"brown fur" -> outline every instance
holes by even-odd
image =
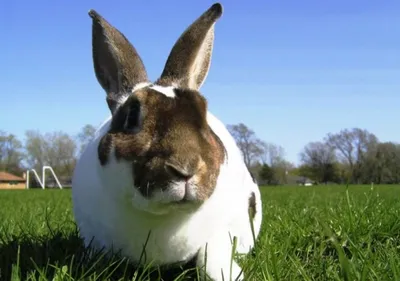
[[[122,93],[129,92],[137,83],[144,82],[148,80],[146,71],[142,61],[135,48],[133,47],[122,33],[111,25],[94,10],[90,10],[89,14],[93,20],[92,33],[93,63],[97,80],[107,93],[107,102],[110,109],[113,113],[118,103],[118,98]]]
[[[96,12],[92,9],[89,13],[93,21],[93,61],[97,79],[107,94],[107,101],[112,114],[111,129],[99,142],[98,155],[101,165],[106,165],[113,147],[117,159],[132,162],[132,171],[136,186],[145,197],[150,197],[155,189],[166,189],[171,181],[182,180],[192,177],[197,187],[197,199],[203,201],[211,195],[215,187],[220,167],[226,156],[225,150],[221,141],[208,125],[206,118],[207,112],[207,101],[198,91],[205,79],[209,70],[214,37],[214,24],[222,14],[222,6],[218,3],[213,5],[188,27],[175,44],[168,58],[161,76],[156,83],[161,86],[175,85],[175,98],[170,98],[148,87],[136,90],[133,95],[131,90],[139,83],[148,81],[144,65],[136,51],[123,34],[112,26]],[[121,106],[121,97],[129,97]],[[124,127],[128,119],[131,126]]]
[[[214,25],[217,19],[221,18],[222,12],[222,6],[218,3],[213,5],[186,29],[177,41],[171,51],[166,63],[161,78],[156,82],[161,85],[170,85],[172,82],[178,84],[182,87],[187,87],[195,89],[199,89],[207,75],[210,65],[213,46],[214,34]],[[194,73],[196,75],[188,75],[188,73]]]
[[[249,215],[251,219],[254,219],[255,216],[257,211],[256,205],[256,201],[255,194],[254,192],[251,192],[249,199],[249,205],[248,209],[249,211]]]
[[[205,200],[212,194],[219,172],[219,168],[225,157],[225,152],[223,144],[208,125],[206,121],[207,105],[206,101],[198,92],[191,90],[176,90],[176,96],[173,100],[159,93],[155,93],[152,89],[147,88],[139,90],[137,94],[129,98],[124,105],[120,107],[113,118],[110,130],[103,138],[99,145],[99,158],[103,166],[108,162],[104,160],[104,155],[111,152],[111,144],[115,149],[115,158],[131,161],[133,165],[133,172],[136,187],[140,190],[143,196],[150,197],[154,189],[161,188],[166,188],[170,181],[181,179],[167,168],[165,163],[170,163],[176,166],[186,169],[189,174],[194,176],[199,189],[198,200]],[[144,116],[140,131],[134,134],[125,131],[122,125],[125,119],[129,108],[134,100],[139,101]]]
[[[101,139],[98,148],[98,157],[101,165],[103,165],[107,164],[109,155],[111,153],[112,143],[112,135],[108,134],[105,134]]]

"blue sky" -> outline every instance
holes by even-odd
[[[320,140],[329,132],[337,132],[343,128],[360,127],[375,133],[381,141],[400,141],[400,131],[398,125],[400,118],[400,1],[343,0],[327,1],[314,0],[266,1],[230,1],[223,1],[224,13],[216,26],[216,37],[211,70],[202,91],[209,101],[209,109],[226,124],[244,123],[253,129],[261,139],[284,146],[288,160],[298,163],[298,154],[307,142]],[[171,47],[183,30],[215,1],[193,1],[102,1],[43,1],[12,0],[3,3],[0,13],[0,30],[2,37],[0,48],[2,87],[1,94],[0,129],[13,133],[23,139],[26,129],[37,129],[43,132],[59,130],[75,135],[87,123],[98,125],[109,113],[105,100],[105,94],[94,76],[91,54],[91,21],[87,13],[89,9],[94,8],[128,37],[138,50],[152,79],[156,79],[161,72]]]

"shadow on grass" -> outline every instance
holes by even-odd
[[[65,234],[61,232],[57,232],[49,237],[34,237],[27,235],[23,235],[16,237],[10,237],[4,241],[0,241],[0,280],[17,280],[24,280],[31,279],[36,280],[43,278],[50,280],[65,270],[64,277],[60,276],[62,280],[85,280],[89,279],[104,280],[134,280],[138,281],[151,280],[159,280],[170,281],[174,280],[185,271],[188,273],[176,280],[197,280],[194,259],[184,265],[177,266],[170,268],[154,268],[150,270],[136,267],[127,260],[119,257],[116,254],[107,256],[104,251],[99,251],[95,252],[85,247],[77,232]]]

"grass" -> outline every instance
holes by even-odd
[[[350,186],[316,186],[314,187],[262,187],[264,218],[263,226],[254,255],[239,260],[247,274],[248,280],[400,280],[400,186]],[[106,258],[102,252],[94,253],[84,247],[75,226],[71,209],[71,190],[21,190],[19,191],[0,191],[0,280],[133,280],[137,281],[152,280],[161,280],[156,271],[150,276],[143,271],[138,271],[124,259],[117,256]],[[172,281],[182,270],[165,271]]]

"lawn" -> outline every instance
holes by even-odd
[[[240,260],[250,280],[400,280],[400,186],[377,186],[366,186],[326,186],[304,187],[262,187],[264,215],[263,227],[254,255]],[[105,258],[102,253],[90,253],[89,249],[84,248],[75,228],[71,206],[71,190],[30,190],[8,191],[2,190],[0,196],[0,280],[150,280],[140,271],[136,271],[126,260],[116,257],[109,259]]]

